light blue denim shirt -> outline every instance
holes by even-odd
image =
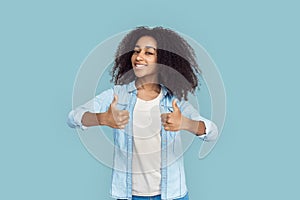
[[[126,125],[125,129],[113,129],[114,139],[114,165],[112,171],[112,176],[111,195],[113,198],[128,199],[132,199],[132,163],[133,141],[133,112],[137,97],[137,91],[134,81],[126,85],[117,85],[112,88],[105,91],[93,99],[71,111],[68,116],[68,125],[73,128],[77,128],[86,129],[87,127],[83,126],[81,122],[82,117],[85,112],[102,113],[107,111],[116,94],[118,98],[117,108],[121,110],[128,110],[130,115],[129,123]],[[174,199],[184,197],[187,192],[184,169],[183,158],[181,153],[181,142],[180,131],[175,132],[167,131],[166,132],[162,126],[161,131],[161,199]],[[181,101],[177,100],[177,104],[181,112],[184,116],[193,120],[202,121],[205,123],[206,129],[206,134],[198,137],[205,141],[216,140],[218,133],[218,129],[214,123],[204,118],[193,108],[191,104],[183,100]],[[170,94],[166,88],[162,86],[163,97],[160,102],[160,109],[161,113],[168,113],[173,111],[172,102],[175,98],[174,96]]]

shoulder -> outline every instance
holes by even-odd
[[[128,95],[132,92],[136,91],[135,83],[133,82],[132,82],[128,84],[119,85],[115,85],[113,88],[113,90],[116,95],[120,95],[124,96]]]
[[[128,93],[133,91],[136,90],[135,83],[134,81],[127,84],[119,85],[114,85],[113,89],[115,93],[126,92]]]
[[[103,91],[95,97],[95,100],[100,103],[108,104],[113,100],[114,92],[113,88],[109,88],[109,89]]]
[[[119,85],[115,85],[113,88],[113,92],[115,96],[116,94],[118,97],[119,104],[120,103],[128,103],[131,97],[133,92],[136,91],[135,85],[134,82],[132,82],[128,84]]]
[[[129,92],[131,87],[131,84],[124,84],[122,85],[115,85],[110,88],[103,91],[95,97],[109,96],[118,95],[124,95],[124,94]]]

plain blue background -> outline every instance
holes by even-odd
[[[163,0],[139,1],[135,0],[119,1],[30,1],[9,1],[0,3],[0,63],[1,67],[0,82],[1,95],[0,186],[0,199],[11,200],[25,199],[40,200],[56,199],[89,200],[109,199],[110,169],[101,164],[89,154],[80,141],[75,130],[68,128],[65,122],[72,105],[72,91],[77,71],[88,53],[99,43],[112,35],[143,25],[155,26],[160,25],[172,28],[193,38],[204,46],[217,65],[224,81],[227,95],[227,113],[226,122],[220,139],[211,154],[203,160],[198,160],[199,142],[195,142],[185,155],[187,182],[191,199],[215,200],[226,199],[238,200],[269,199],[275,200],[300,198],[299,189],[300,182],[299,145],[299,88],[299,20],[299,5],[296,0],[276,1],[240,1],[236,0],[218,1],[174,1]]]

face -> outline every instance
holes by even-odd
[[[156,64],[157,60],[157,45],[156,41],[153,37],[147,36],[142,36],[137,42],[134,48],[134,52],[131,58],[131,61],[134,72],[137,78],[140,78],[154,76],[156,75],[157,68]]]

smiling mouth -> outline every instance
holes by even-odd
[[[141,69],[147,66],[147,65],[140,64],[136,64],[135,67],[135,69]]]

